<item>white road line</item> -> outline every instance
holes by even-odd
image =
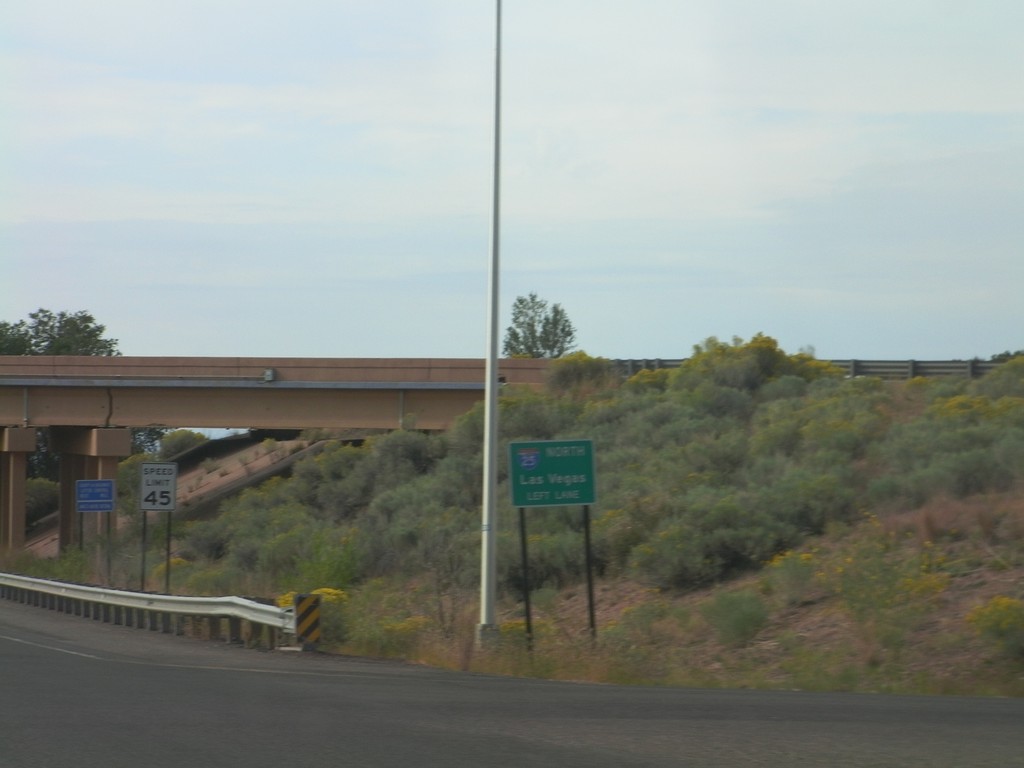
[[[75,651],[0,634],[0,639],[33,647],[93,660],[131,665],[173,669],[201,670],[227,672],[240,672],[252,674],[278,675],[304,677],[349,678],[381,678],[380,674],[360,672],[342,672],[264,669],[248,667],[235,667],[223,665],[181,664],[101,656]]]
[[[0,640],[6,640],[12,642],[53,651],[79,657],[87,658],[95,660],[103,660],[101,657],[90,654],[80,652],[34,642],[5,635],[0,635]]]

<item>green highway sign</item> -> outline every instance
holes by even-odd
[[[596,500],[595,465],[592,440],[573,440],[514,442],[509,444],[509,476],[513,507],[585,505],[593,504]]]

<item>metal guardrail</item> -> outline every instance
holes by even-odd
[[[656,370],[678,368],[686,359],[665,359],[657,358],[655,359],[620,359],[612,360],[612,362],[623,375],[630,377],[638,373],[642,370],[647,370],[651,371]]]
[[[248,642],[255,634],[251,627],[266,628],[270,632],[269,647],[276,646],[277,633],[295,635],[295,616],[293,608],[281,608],[238,597],[192,597],[144,593],[81,585],[4,573],[0,573],[0,598],[112,623],[155,630],[162,629],[165,633],[185,634],[186,624],[201,624],[199,632],[207,636],[224,637],[219,620],[227,620],[227,639]]]
[[[916,360],[894,361],[852,360],[830,360],[832,364],[845,370],[850,377],[863,376],[891,379],[908,379],[918,377],[958,377],[978,378],[992,371],[1002,363],[977,360],[934,361],[920,361]]]
[[[825,361],[843,370],[851,377],[863,376],[894,380],[921,377],[961,377],[978,378],[992,371],[1002,363],[997,362],[976,360],[931,361],[905,360],[869,360],[847,359]],[[686,359],[621,359],[612,361],[625,376],[633,376],[641,370],[654,370],[679,367]]]

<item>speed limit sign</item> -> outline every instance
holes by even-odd
[[[176,489],[178,465],[172,462],[150,462],[140,464],[140,509],[144,511],[174,511],[176,507]]]

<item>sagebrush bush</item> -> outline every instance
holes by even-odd
[[[977,632],[995,644],[1006,654],[1017,658],[1024,657],[1024,602],[1015,598],[999,595],[976,607],[968,615],[967,620]]]
[[[909,633],[939,595],[947,588],[949,581],[944,562],[935,556],[930,544],[919,550],[909,537],[899,537],[895,531],[886,530],[877,518],[870,517],[844,543],[842,555],[823,562],[817,574],[818,584],[837,599],[843,611],[852,619],[865,646],[873,654],[875,649],[888,651],[899,656]]]
[[[762,599],[754,592],[749,589],[732,592],[721,592],[702,606],[701,612],[705,619],[715,630],[721,642],[729,645],[740,646],[748,644],[762,629],[768,618],[768,611]]]
[[[767,563],[764,573],[765,590],[779,600],[784,606],[796,606],[804,602],[815,588],[815,577],[818,565],[813,553],[805,552],[786,551],[777,555]]]
[[[546,385],[551,392],[560,395],[568,395],[575,398],[593,395],[618,385],[620,380],[613,362],[605,358],[588,356],[585,352],[577,351],[551,361],[546,374]]]
[[[509,387],[500,399],[500,440],[588,437],[595,441],[599,503],[594,511],[593,542],[599,572],[631,575],[657,586],[687,589],[754,568],[832,526],[849,522],[868,504],[913,508],[937,497],[966,498],[1010,489],[1024,481],[1024,404],[1005,366],[994,383],[954,381],[891,384],[868,378],[844,379],[840,372],[804,354],[786,355],[774,340],[759,334],[748,342],[707,340],[678,370],[637,375],[623,386],[604,386],[609,361],[579,355],[560,362],[564,382],[541,393]],[[379,577],[413,577],[424,573],[441,595],[463,588],[478,574],[480,484],[483,412],[478,405],[441,437],[408,430],[373,437],[361,446],[335,444],[297,463],[290,478],[271,481],[224,504],[218,519],[193,524],[182,539],[182,550],[194,563],[189,577],[203,583],[202,570],[212,568],[208,583],[221,583],[224,573],[261,573],[266,580],[284,587],[330,584],[345,588]],[[532,586],[563,585],[582,578],[582,536],[577,520],[567,513],[545,511],[529,516]],[[499,491],[499,589],[515,593],[521,588],[517,519],[503,486]],[[854,603],[853,584],[835,588]]]

